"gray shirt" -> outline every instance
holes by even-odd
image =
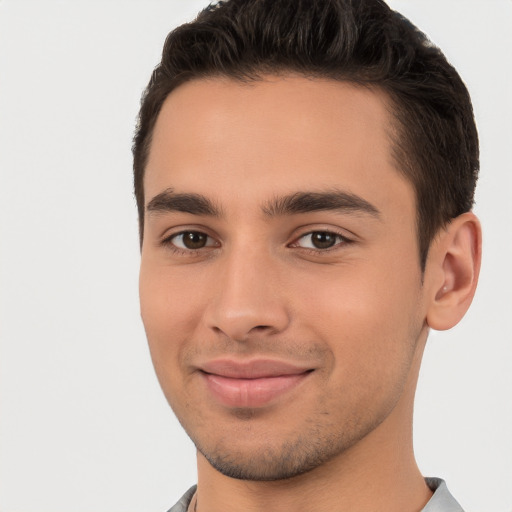
[[[449,491],[444,480],[437,478],[425,478],[426,482],[429,487],[434,493],[433,495],[421,512],[464,512],[462,508]],[[196,486],[192,486],[168,512],[186,512],[192,498],[196,490]]]

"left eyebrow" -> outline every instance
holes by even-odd
[[[275,198],[267,202],[263,207],[264,214],[270,217],[289,215],[319,211],[339,211],[343,213],[361,213],[380,218],[380,211],[373,205],[361,197],[348,192],[335,189],[323,192],[299,192],[289,195]]]

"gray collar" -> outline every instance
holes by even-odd
[[[449,491],[444,480],[437,478],[425,478],[426,483],[434,493],[432,497],[421,512],[464,512],[462,508]],[[192,486],[168,512],[186,512],[192,498],[196,490],[196,486]]]
[[[460,505],[450,493],[444,480],[437,478],[431,478],[427,477],[425,480],[430,489],[435,493],[421,512],[464,512]]]

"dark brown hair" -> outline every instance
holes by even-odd
[[[420,264],[424,268],[430,243],[439,229],[455,217],[471,209],[479,166],[478,138],[469,94],[460,77],[439,49],[432,44],[425,35],[400,14],[392,10],[381,0],[226,0],[209,6],[199,14],[195,21],[178,27],[169,34],[165,42],[161,62],[154,71],[143,96],[133,148],[135,194],[138,206],[140,234],[142,240],[144,223],[144,190],[143,181],[154,125],[164,101],[174,88],[189,80],[215,76],[222,76],[243,81],[261,80],[265,75],[291,72],[310,77],[326,78],[379,88],[388,94],[396,133],[393,137],[393,150],[398,169],[411,181],[416,193]]]

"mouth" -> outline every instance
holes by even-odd
[[[200,372],[212,397],[222,405],[233,408],[255,408],[262,407],[278,400],[298,387],[312,373],[314,369],[301,367],[285,362],[270,360],[257,360],[242,362],[224,359],[210,362],[200,368]]]

